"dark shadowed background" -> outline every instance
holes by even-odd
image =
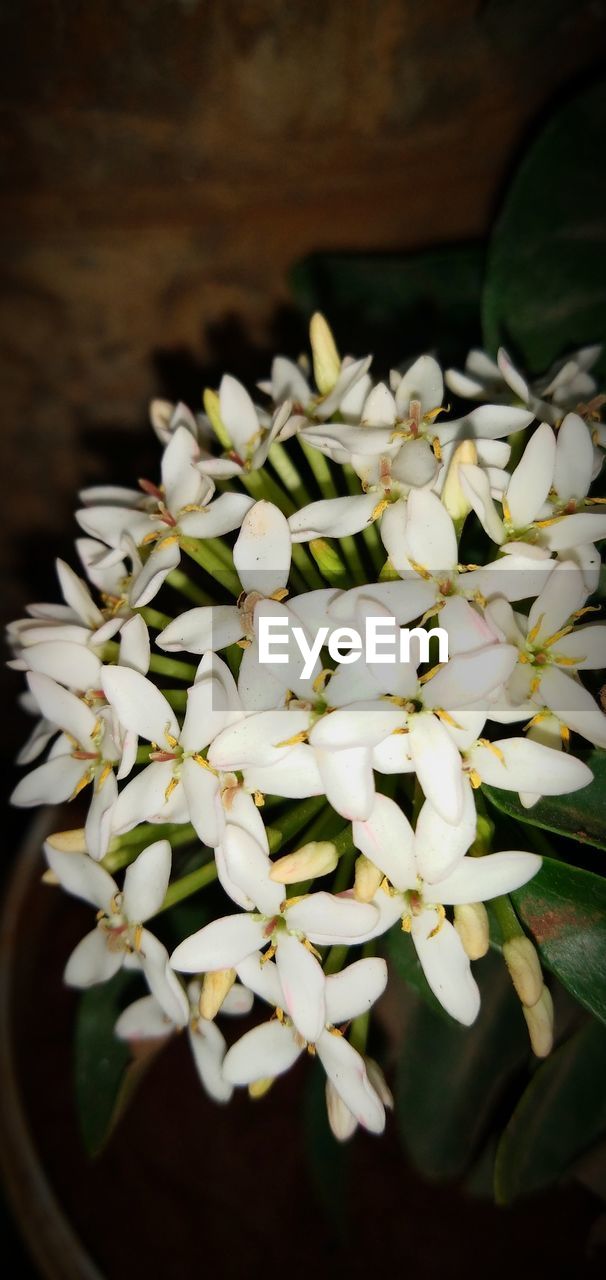
[[[0,317],[3,513],[0,553],[3,621],[19,615],[27,601],[54,598],[53,556],[70,554],[76,489],[89,482],[131,483],[140,474],[155,474],[157,451],[145,426],[150,396],[167,395],[199,407],[202,387],[227,369],[250,383],[267,371],[272,350],[296,355],[305,343],[305,318],[294,306],[288,281],[293,265],[310,253],[327,250],[386,252],[473,240],[485,236],[519,148],[551,106],[600,70],[606,46],[606,3],[595,0],[290,0],[2,0],[0,11],[3,200],[0,212]],[[263,1208],[263,1190],[279,1173],[280,1119],[248,1131],[242,1158],[259,1182],[253,1234],[256,1252],[284,1248],[289,1221]],[[417,1229],[404,1212],[406,1201],[421,1218],[420,1234],[436,1232],[433,1247],[421,1250],[418,1275],[432,1275],[446,1246],[433,1217],[456,1228],[458,1201],[413,1183],[408,1171],[402,1199],[402,1236]],[[578,1191],[540,1207],[539,1218],[558,1275],[573,1265],[574,1247],[558,1272],[559,1238],[584,1242],[596,1214]],[[400,1199],[393,1188],[402,1168],[391,1139],[382,1164],[378,1147],[364,1140],[355,1167],[384,1183],[392,1222],[385,1245],[395,1260]],[[230,1180],[238,1175],[238,1122],[230,1118],[226,1132],[234,1157],[221,1160],[213,1248],[230,1233]],[[80,1228],[86,1196],[103,1197],[103,1173],[95,1172],[89,1185],[68,1133],[69,1162],[55,1159],[54,1174],[65,1197],[76,1194],[68,1163],[81,1179]],[[481,1230],[485,1245],[494,1231],[522,1253],[536,1226],[528,1209],[510,1231],[503,1217],[483,1206]],[[12,710],[18,678],[2,684],[4,774],[25,731]],[[134,1123],[143,1126],[170,1088],[170,1071],[162,1067],[138,1100]],[[361,1237],[367,1271],[372,1239],[382,1239],[381,1200],[375,1193]],[[338,1253],[323,1235],[319,1274],[338,1264]],[[66,1066],[41,1031],[36,1051],[49,1054],[57,1076]],[[288,1149],[285,1180],[295,1176],[300,1151]],[[231,1275],[229,1265],[201,1252],[200,1263]],[[164,1142],[186,1122],[181,1104],[173,1128],[161,1127]],[[13,843],[25,826],[21,814],[7,824]],[[284,1087],[282,1108],[297,1107],[296,1089]],[[72,998],[66,996],[57,1017],[67,1025]],[[246,1130],[248,1109],[240,1103],[235,1115]],[[541,1250],[533,1240],[532,1265],[540,1268]],[[300,1211],[312,1212],[309,1188]],[[55,1136],[65,1122],[54,1110]],[[162,1259],[163,1275],[171,1274],[170,1258]],[[196,1211],[190,1187],[187,1214]]]

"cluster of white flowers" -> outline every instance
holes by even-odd
[[[606,443],[590,368],[597,351],[585,349],[532,390],[502,351],[497,364],[474,351],[464,374],[448,371],[445,382],[459,395],[497,400],[448,419],[441,368],[430,354],[376,383],[370,358],[341,360],[325,320],[312,319],[313,383],[305,366],[278,356],[256,402],[231,375],[204,396],[204,414],[156,401],[151,422],[163,447],[159,481],[140,480],[138,489],[102,487],[83,492],[76,549],[90,586],[65,563],[57,563],[64,603],[35,605],[10,630],[14,666],[27,674],[24,704],[38,720],[19,762],[29,764],[47,754],[15,787],[16,805],[66,802],[91,785],[85,828],[51,837],[45,848],[51,879],[97,908],[96,925],[68,959],[66,981],[81,988],[110,978],[122,964],[141,970],[151,992],[123,1012],[115,1031],[125,1038],[166,1036],[187,1026],[197,1069],[209,1094],[224,1102],[238,1084],[259,1095],[307,1049],[326,1069],[329,1122],[340,1138],[361,1126],[381,1132],[390,1095],[379,1067],[365,1055],[368,1011],[384,990],[388,972],[374,942],[399,921],[410,936],[429,986],[451,1016],[467,1026],[477,1017],[481,997],[470,964],[489,947],[485,902],[516,890],[538,872],[541,858],[524,850],[490,851],[480,804],[482,783],[519,793],[524,806],[587,786],[592,773],[570,750],[570,732],[606,747],[606,718],[578,674],[605,665],[606,626],[584,619],[600,566],[595,544],[606,535],[606,514],[588,494]],[[381,663],[344,649],[342,662],[301,673],[295,652],[270,664],[259,661],[259,618],[281,618],[313,637],[321,626],[344,636],[371,616],[419,626],[438,621],[449,637],[448,663]],[[223,910],[169,954],[146,922],[217,878],[226,896]],[[270,1005],[272,1015],[227,1048],[216,1014],[250,1012],[254,996]],[[541,1007],[543,1033],[532,1044],[544,1053],[545,994],[540,972],[524,1002],[532,1038],[532,1007]],[[187,849],[186,874],[171,879],[171,866]],[[344,963],[348,947],[363,948],[353,964]],[[198,667],[173,654],[198,654]],[[110,873],[127,867],[121,887]]]

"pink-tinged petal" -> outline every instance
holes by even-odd
[[[64,980],[67,985],[79,988],[86,988],[108,980],[121,968],[123,961],[123,953],[111,950],[108,946],[105,935],[96,927],[92,932],[86,935],[76,947],[69,958],[64,973]]]
[[[254,1001],[254,992],[236,981],[225,996],[220,1010],[221,1014],[232,1016],[244,1016],[251,1011]]]
[[[332,751],[315,750],[316,760],[328,802],[344,817],[350,821],[367,818],[371,810],[375,792],[371,749],[354,747],[346,750]]]
[[[185,536],[197,538],[209,538],[220,537],[240,526],[243,519],[253,503],[253,499],[238,493],[226,492],[216,498],[199,512],[186,513],[180,517],[179,524],[180,530]]]
[[[134,1041],[168,1037],[175,1029],[175,1024],[167,1016],[161,1006],[151,994],[136,1000],[124,1010],[118,1019],[114,1027],[114,1034],[120,1039]]]
[[[168,735],[178,739],[180,732],[177,719],[170,705],[157,687],[137,670],[113,666],[104,668],[102,674],[103,689],[108,701],[114,708],[122,726],[157,744],[160,749],[169,749]]]
[[[145,928],[141,934],[138,955],[141,967],[151,992],[166,1014],[176,1026],[186,1026],[189,1019],[189,1002],[183,987],[170,965],[166,949],[160,941]]]
[[[196,973],[236,967],[247,956],[266,945],[266,922],[247,914],[239,914],[215,920],[179,944],[171,956],[171,964],[177,971]]]
[[[427,907],[420,915],[412,916],[412,938],[427,981],[435,996],[450,1015],[464,1025],[469,1026],[475,1021],[480,1007],[480,994],[471,970],[470,962],[454,927],[448,920],[440,920],[437,911]]]
[[[141,615],[135,615],[124,623],[120,631],[120,645],[119,662],[121,666],[125,666],[133,669],[144,675],[148,671],[150,662],[150,642],[148,629]]]
[[[426,896],[435,896],[437,902],[448,905],[487,901],[492,898],[514,891],[530,880],[541,868],[541,858],[534,854],[520,851],[496,852],[483,857],[464,857],[450,874],[426,889]]]
[[[161,821],[168,820],[166,793],[173,776],[173,761],[166,762],[153,762],[132,778],[130,782],[120,791],[113,814],[112,825],[114,833],[120,834],[131,829],[141,821]]]
[[[415,833],[415,852],[418,871],[422,879],[430,883],[440,880],[452,870],[466,853],[476,836],[477,818],[473,791],[468,780],[464,778],[463,787],[463,808],[460,820],[455,824],[445,821],[436,810],[429,800],[425,801],[418,816]]]
[[[333,895],[324,891],[318,891],[286,907],[286,917],[288,928],[302,933],[315,945],[330,945],[338,943],[354,943],[377,923],[378,914],[375,905],[357,902],[353,897]]]
[[[209,650],[217,651],[239,640],[243,634],[240,610],[234,605],[197,607],[184,612],[164,629],[157,638],[157,643],[160,648],[168,652],[185,650],[192,653],[202,654]]]
[[[401,890],[414,888],[417,883],[417,870],[414,853],[414,834],[409,822],[398,805],[391,799],[378,793],[374,797],[373,807],[366,821],[354,821],[353,826],[353,841],[357,848],[376,866],[384,873],[395,887]]]
[[[445,822],[460,823],[463,810],[463,780],[460,753],[444,725],[431,714],[419,714],[410,717],[409,724],[410,749],[419,781],[425,795],[432,803]]]
[[[300,710],[277,710],[253,714],[224,730],[215,738],[209,749],[208,758],[213,767],[228,771],[247,767],[272,765],[287,755],[290,749],[289,740],[307,730],[309,726],[309,712]]]
[[[310,504],[294,514],[288,519],[293,542],[298,543],[318,538],[331,537],[338,538],[355,534],[372,523],[373,513],[377,504],[376,493],[321,500]]]
[[[554,487],[560,499],[565,502],[571,499],[580,499],[586,497],[592,480],[594,460],[591,434],[585,421],[578,414],[570,413],[565,416],[558,431],[556,450],[554,478]]]
[[[379,1133],[383,1132],[385,1121],[384,1108],[374,1088],[368,1079],[364,1060],[343,1036],[324,1031],[317,1044],[317,1053],[329,1079],[344,1103],[360,1125],[372,1132]]]
[[[181,554],[177,539],[172,534],[168,533],[165,539],[159,540],[155,545],[146,562],[134,578],[130,588],[129,597],[131,605],[138,608],[146,605],[156,596],[169,573],[179,565]]]
[[[255,503],[245,516],[233,550],[234,563],[245,591],[256,591],[267,597],[287,585],[291,558],[291,537],[288,521],[279,508],[270,502],[262,500]]]
[[[279,933],[278,938],[276,964],[286,1008],[298,1032],[309,1043],[315,1043],[323,1029],[326,1019],[325,998],[324,994],[326,979],[321,965],[309,950],[295,937],[287,933]]]
[[[457,711],[458,706],[463,708],[485,700],[488,695],[503,685],[511,674],[518,660],[518,649],[512,645],[494,644],[455,656],[434,676],[423,687],[423,700],[427,707]]]
[[[250,1030],[228,1050],[223,1065],[223,1073],[226,1079],[234,1085],[246,1085],[259,1080],[270,1079],[282,1074],[290,1068],[301,1054],[302,1048],[297,1041],[292,1027],[274,1019]]]
[[[265,794],[273,794],[287,798],[298,799],[323,794],[324,787],[313,749],[302,743],[294,746],[286,756],[276,763],[269,766],[259,767],[252,765],[245,768],[245,779],[247,787],[252,791],[260,791]]]
[[[539,646],[542,641],[549,639],[565,625],[573,614],[584,604],[587,594],[581,571],[574,562],[566,561],[555,566],[540,594],[531,606],[528,618],[528,631],[533,633],[533,643]]]
[[[127,868],[124,883],[122,909],[127,919],[133,923],[138,924],[145,922],[159,911],[165,898],[170,876],[172,853],[168,840],[160,840],[146,847]]]
[[[225,821],[220,798],[220,782],[218,776],[190,757],[184,760],[181,767],[180,779],[185,793],[191,821],[201,841],[210,847],[214,847],[220,843],[223,838],[225,827]]]
[[[112,832],[112,821],[118,794],[118,790],[115,774],[111,771],[100,786],[95,786],[88,812],[85,825],[85,835],[87,850],[92,858],[99,861],[104,857],[108,850]]]
[[[197,1072],[204,1089],[214,1101],[222,1103],[230,1101],[234,1088],[223,1076],[222,1068],[226,1049],[226,1042],[218,1026],[213,1022],[200,1018],[195,1026],[189,1028],[188,1036]]]
[[[578,733],[597,746],[606,747],[606,717],[591,695],[578,681],[559,668],[551,666],[545,671],[541,678],[539,698],[548,707],[571,729]]]
[[[256,905],[263,914],[270,917],[279,914],[281,902],[284,896],[284,888],[270,879],[271,862],[266,852],[244,828],[227,824],[222,844],[229,876]]]
[[[28,685],[42,715],[72,737],[82,746],[87,748],[96,727],[96,717],[89,707],[72,693],[64,689],[46,675],[32,672],[28,676]]]
[[[242,961],[237,967],[238,978],[252,992],[268,1003],[276,1007],[283,1006],[284,998],[276,965],[274,961],[264,962],[260,952],[255,952]]]
[[[31,672],[38,672],[71,689],[84,691],[98,686],[101,663],[96,655],[82,644],[74,644],[58,639],[34,644],[27,648],[23,658]]]
[[[10,802],[19,807],[32,807],[42,804],[61,803],[69,800],[85,774],[89,762],[72,759],[72,755],[57,755],[36,768],[29,773],[18,782],[11,795]]]
[[[338,1025],[367,1012],[382,994],[387,984],[387,967],[385,961],[377,956],[360,960],[338,972],[327,977],[325,992],[327,1022]]]
[[[109,912],[112,900],[118,891],[116,883],[107,871],[85,854],[69,853],[55,849],[49,844],[45,842],[44,851],[49,866],[57,877],[63,889],[74,896],[78,897],[104,911]]]
[[[457,538],[453,522],[437,495],[426,489],[413,489],[409,496],[407,505],[406,544],[407,553],[410,559],[427,570],[439,572],[450,570],[456,566],[458,559]]]
[[[522,738],[509,738],[494,741],[493,749],[479,744],[469,752],[468,763],[488,785],[507,790],[526,791],[531,780],[533,790],[542,795],[563,795],[579,790],[591,782],[593,776],[588,766],[574,756],[562,753],[542,744]]]

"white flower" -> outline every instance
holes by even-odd
[[[171,851],[168,841],[162,840],[147,847],[127,869],[122,892],[107,871],[84,854],[61,852],[47,843],[43,848],[50,867],[66,891],[98,908],[97,926],[77,946],[68,961],[64,977],[68,985],[84,988],[109,979],[125,964],[142,970],[150,990],[169,1019],[177,1025],[186,1025],[190,1008],[183,988],[170,967],[166,950],[157,938],[142,925],[162,907],[170,877]]]
[[[338,1029],[340,1025],[368,1011],[385,989],[387,974],[385,962],[377,957],[359,961],[338,973],[327,977],[325,983],[325,1018],[315,1038],[310,1041],[336,1093],[359,1124],[373,1132],[383,1132],[385,1120],[382,1100],[370,1080],[364,1060]],[[279,967],[270,962],[264,965],[262,956],[255,952],[237,967],[240,980],[278,1010],[278,1018],[258,1026],[241,1038],[227,1053],[224,1063],[224,1076],[235,1085],[242,1085],[277,1076],[290,1068],[306,1047],[306,1042],[290,1018],[285,1018],[283,1011],[287,1007]]]
[[[508,404],[513,397],[532,409],[534,416],[548,421],[555,425],[562,419],[562,409],[576,409],[580,400],[590,400],[596,392],[596,382],[588,372],[601,353],[601,346],[588,346],[555,364],[546,376],[529,383],[514,365],[504,348],[499,349],[496,362],[483,351],[473,349],[468,355],[464,373],[449,368],[444,375],[448,387],[460,397],[477,400],[500,400]]]

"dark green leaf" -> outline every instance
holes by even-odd
[[[606,1023],[606,880],[590,872],[545,857],[540,872],[526,885],[511,895],[520,918],[537,944],[543,964],[555,974],[571,994],[592,1013]]]
[[[131,1056],[128,1044],[114,1037],[113,1028],[124,1005],[125,990],[132,984],[132,975],[121,969],[109,982],[87,989],[81,997],[76,1021],[75,1044],[75,1079],[77,1111],[84,1144],[89,1155],[97,1155],[106,1143],[118,1114],[121,1090],[125,1088]]]
[[[337,1141],[332,1134],[327,1116],[325,1094],[326,1078],[324,1072],[318,1063],[314,1063],[305,1096],[305,1146],[311,1180],[328,1219],[341,1239],[345,1239],[347,1231],[347,1185],[350,1147]]]
[[[292,286],[297,300],[308,313],[320,308],[327,314],[342,351],[361,352],[373,349],[380,357],[382,366],[399,363],[406,355],[437,347],[445,360],[459,360],[479,337],[479,314],[483,251],[474,245],[442,248],[414,255],[372,255],[330,254],[313,256],[298,264],[292,274]]]
[[[528,1040],[522,1014],[503,963],[498,955],[490,954],[473,968],[482,992],[482,1006],[476,1023],[470,1029],[440,1018],[424,1003],[418,1002],[407,1022],[397,1075],[396,1110],[402,1139],[416,1167],[427,1177],[444,1178],[458,1176],[470,1165],[488,1128],[493,1110],[516,1069],[528,1057]]]
[[[588,844],[606,851],[606,751],[597,748],[589,755],[587,762],[594,775],[593,783],[577,792],[559,797],[545,797],[530,809],[524,809],[515,793],[487,786],[483,786],[483,792],[494,806],[502,812],[526,824],[538,827],[570,837],[583,844]]]
[[[606,1130],[606,1029],[593,1020],[569,1040],[539,1067],[517,1106],[500,1140],[495,1167],[495,1192],[499,1203],[507,1203],[522,1195],[541,1189],[566,1173],[572,1163]]]
[[[606,172],[602,157],[606,115],[606,86],[602,83],[585,90],[555,115],[527,152],[510,189],[489,246],[483,301],[483,324],[486,347],[494,353],[501,342],[514,344],[530,373],[540,373],[570,348],[604,339],[606,304],[606,256],[604,252],[603,210],[606,203]]]
[[[426,979],[410,934],[404,932],[399,923],[390,930],[385,939],[387,956],[393,965],[396,971],[406,982],[429,1006],[436,1014],[451,1024],[452,1020],[434,995]]]

